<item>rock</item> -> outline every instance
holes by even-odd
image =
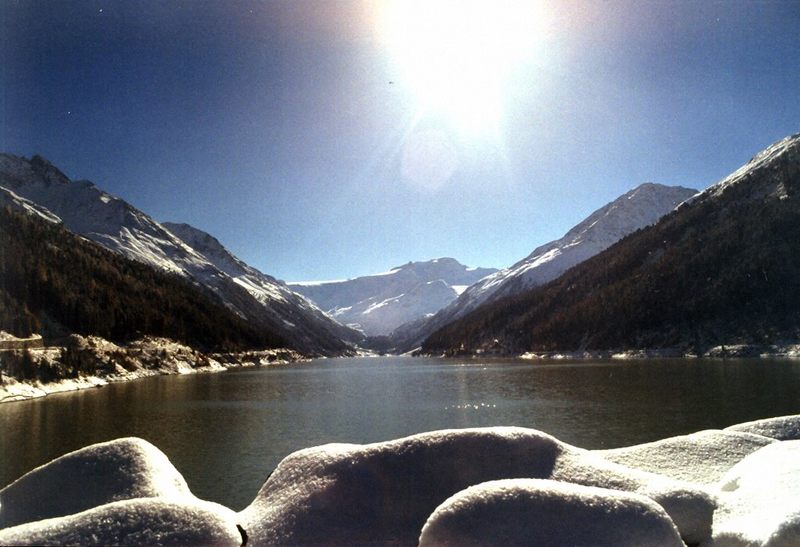
[[[74,544],[81,545],[171,545],[238,546],[242,544],[242,536],[237,528],[235,512],[216,504],[188,499],[141,498],[114,502],[72,515],[27,523],[0,531],[0,545],[15,545]]]
[[[191,496],[187,483],[163,453],[147,441],[137,438],[123,438],[89,446],[65,455],[31,471],[0,491],[0,528],[71,514],[111,502],[133,498]]]
[[[684,546],[677,529],[662,507],[649,498],[631,493],[546,480],[528,479],[512,479],[488,482],[471,487],[451,497],[436,509],[424,526],[419,541],[420,546],[521,545],[553,546],[572,545],[656,546]]]
[[[667,476],[675,479],[711,485],[719,481],[729,469],[748,455],[761,448],[777,441],[760,435],[731,431],[707,430],[688,435],[669,438],[645,444],[615,449],[594,451],[594,453],[621,465]]]
[[[347,545],[355,543],[415,543],[428,516],[450,496],[473,485],[500,479],[527,478],[549,479],[643,494],[658,502],[671,517],[687,542],[698,543],[710,537],[714,500],[698,487],[652,474],[623,467],[537,431],[528,429],[496,427],[483,429],[447,430],[422,434],[387,442],[364,445],[333,444],[299,451],[285,458],[262,488],[253,503],[240,513],[242,524],[254,544],[309,544],[318,543]]]

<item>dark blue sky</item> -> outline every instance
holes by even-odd
[[[448,255],[474,266],[508,266],[542,243],[558,237],[593,210],[640,183],[650,181],[704,188],[738,167],[763,147],[800,129],[800,2],[544,2],[545,27],[533,53],[514,65],[504,81],[502,111],[492,131],[469,132],[443,112],[421,110],[413,82],[407,81],[381,25],[386,2],[288,1],[264,2],[41,2],[5,0],[0,6],[2,66],[0,70],[0,150],[22,155],[42,154],[73,178],[87,178],[161,220],[188,222],[213,234],[240,257],[266,272],[288,280],[354,277],[413,261]],[[416,153],[424,165],[409,175],[406,158]]]

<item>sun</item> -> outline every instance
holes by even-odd
[[[403,80],[413,91],[424,112],[442,114],[456,125],[466,130],[481,131],[496,124],[502,114],[507,95],[505,86],[512,71],[522,61],[538,52],[546,14],[541,3],[533,0],[395,0],[384,5],[384,34]]]

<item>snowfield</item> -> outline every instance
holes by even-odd
[[[140,439],[126,438],[90,446],[61,457],[26,474],[0,492],[0,544],[243,545],[344,545],[363,544],[424,545],[716,545],[800,545],[800,415],[763,420],[612,450],[590,451],[567,444],[540,431],[513,427],[499,427],[436,431],[384,442],[363,445],[333,444],[305,449],[286,456],[269,477],[252,503],[239,513],[193,496],[181,475],[156,447]]]

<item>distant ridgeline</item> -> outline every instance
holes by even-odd
[[[493,350],[499,353],[650,348],[679,348],[699,351],[713,346],[732,343],[769,344],[800,341],[800,134],[773,144],[733,174],[686,203],[654,225],[631,234],[603,252],[578,265],[546,285],[485,305],[427,337],[421,348],[427,353]]]
[[[285,346],[281,337],[265,329],[252,325],[226,308],[201,288],[177,276],[164,273],[144,264],[120,256],[66,230],[62,225],[49,222],[41,218],[12,210],[8,205],[0,210],[0,329],[22,336],[40,332],[46,323],[71,332],[96,335],[118,342],[129,341],[133,336],[146,334],[174,339],[204,350],[235,350]]]

